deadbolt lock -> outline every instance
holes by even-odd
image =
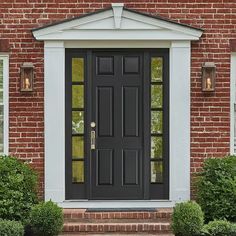
[[[95,122],[91,122],[91,124],[90,124],[92,128],[95,128],[96,127],[96,123]]]

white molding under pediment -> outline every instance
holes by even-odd
[[[34,37],[38,40],[60,40],[64,41],[71,40],[128,40],[195,40],[199,40],[203,31],[189,26],[176,23],[169,20],[166,20],[149,15],[132,11],[123,7],[124,4],[114,3],[111,8],[68,20],[51,25],[32,30]]]

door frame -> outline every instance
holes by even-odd
[[[83,57],[84,59],[84,112],[85,110],[84,118],[85,122],[84,129],[85,154],[84,158],[85,168],[84,167],[85,175],[84,184],[71,184],[71,159],[67,157],[65,160],[65,167],[66,199],[91,199],[92,188],[91,175],[91,161],[90,142],[90,136],[89,129],[91,121],[92,103],[89,93],[92,83],[92,77],[93,53],[101,52],[136,53],[143,53],[143,68],[142,85],[143,89],[142,96],[142,108],[143,142],[143,158],[142,176],[143,200],[154,200],[169,199],[169,117],[169,48],[159,48],[149,49],[145,48],[131,49],[122,48],[86,49],[71,48],[66,50],[65,55],[65,76],[66,74],[65,84],[65,153],[71,153],[68,149],[72,146],[69,140],[71,136],[71,124],[71,115],[67,115],[71,113],[71,87],[71,81],[68,79],[71,78],[71,69],[69,61],[72,56]],[[150,95],[151,81],[151,75],[150,71],[151,67],[151,57],[163,57],[163,116],[164,123],[163,130],[164,149],[163,157],[164,155],[163,164],[164,168],[163,175],[163,184],[151,184],[150,179],[150,128],[151,99]],[[79,187],[76,189],[76,185]]]
[[[140,41],[133,40],[127,41],[103,41],[96,45],[94,41],[80,42],[58,41],[44,41],[45,71],[45,166],[45,199],[55,201],[62,207],[110,207],[119,208],[123,206],[138,207],[170,207],[176,202],[190,199],[190,73],[191,45],[191,41]],[[169,145],[170,157],[170,163],[169,168],[170,172],[169,191],[169,201],[154,200],[138,201],[112,201],[110,204],[109,201],[90,201],[86,200],[76,201],[71,201],[65,200],[65,102],[65,49],[68,48],[129,48],[149,48],[150,44],[154,48],[169,48],[170,52],[170,56],[169,60],[170,66],[170,81],[169,88],[170,94],[170,114],[169,118],[170,126],[170,141]],[[181,129],[181,137],[179,134]]]

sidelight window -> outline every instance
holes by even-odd
[[[84,183],[84,155],[85,157],[84,148],[84,58],[72,58],[72,102],[71,100],[72,106],[72,115],[71,113],[72,121],[72,152],[71,150],[72,156],[72,183]]]
[[[152,57],[151,60],[151,89],[150,87],[151,95],[151,133],[151,150],[150,152],[151,156],[150,160],[151,162],[150,167],[151,183],[163,183],[163,57]]]

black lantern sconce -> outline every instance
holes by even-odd
[[[21,65],[20,78],[20,91],[23,92],[32,92],[33,90],[34,73],[34,67],[32,63],[23,63],[22,67]]]
[[[206,62],[202,67],[202,91],[205,92],[213,92],[215,91],[215,87],[216,71],[216,67],[214,63],[212,62]]]

